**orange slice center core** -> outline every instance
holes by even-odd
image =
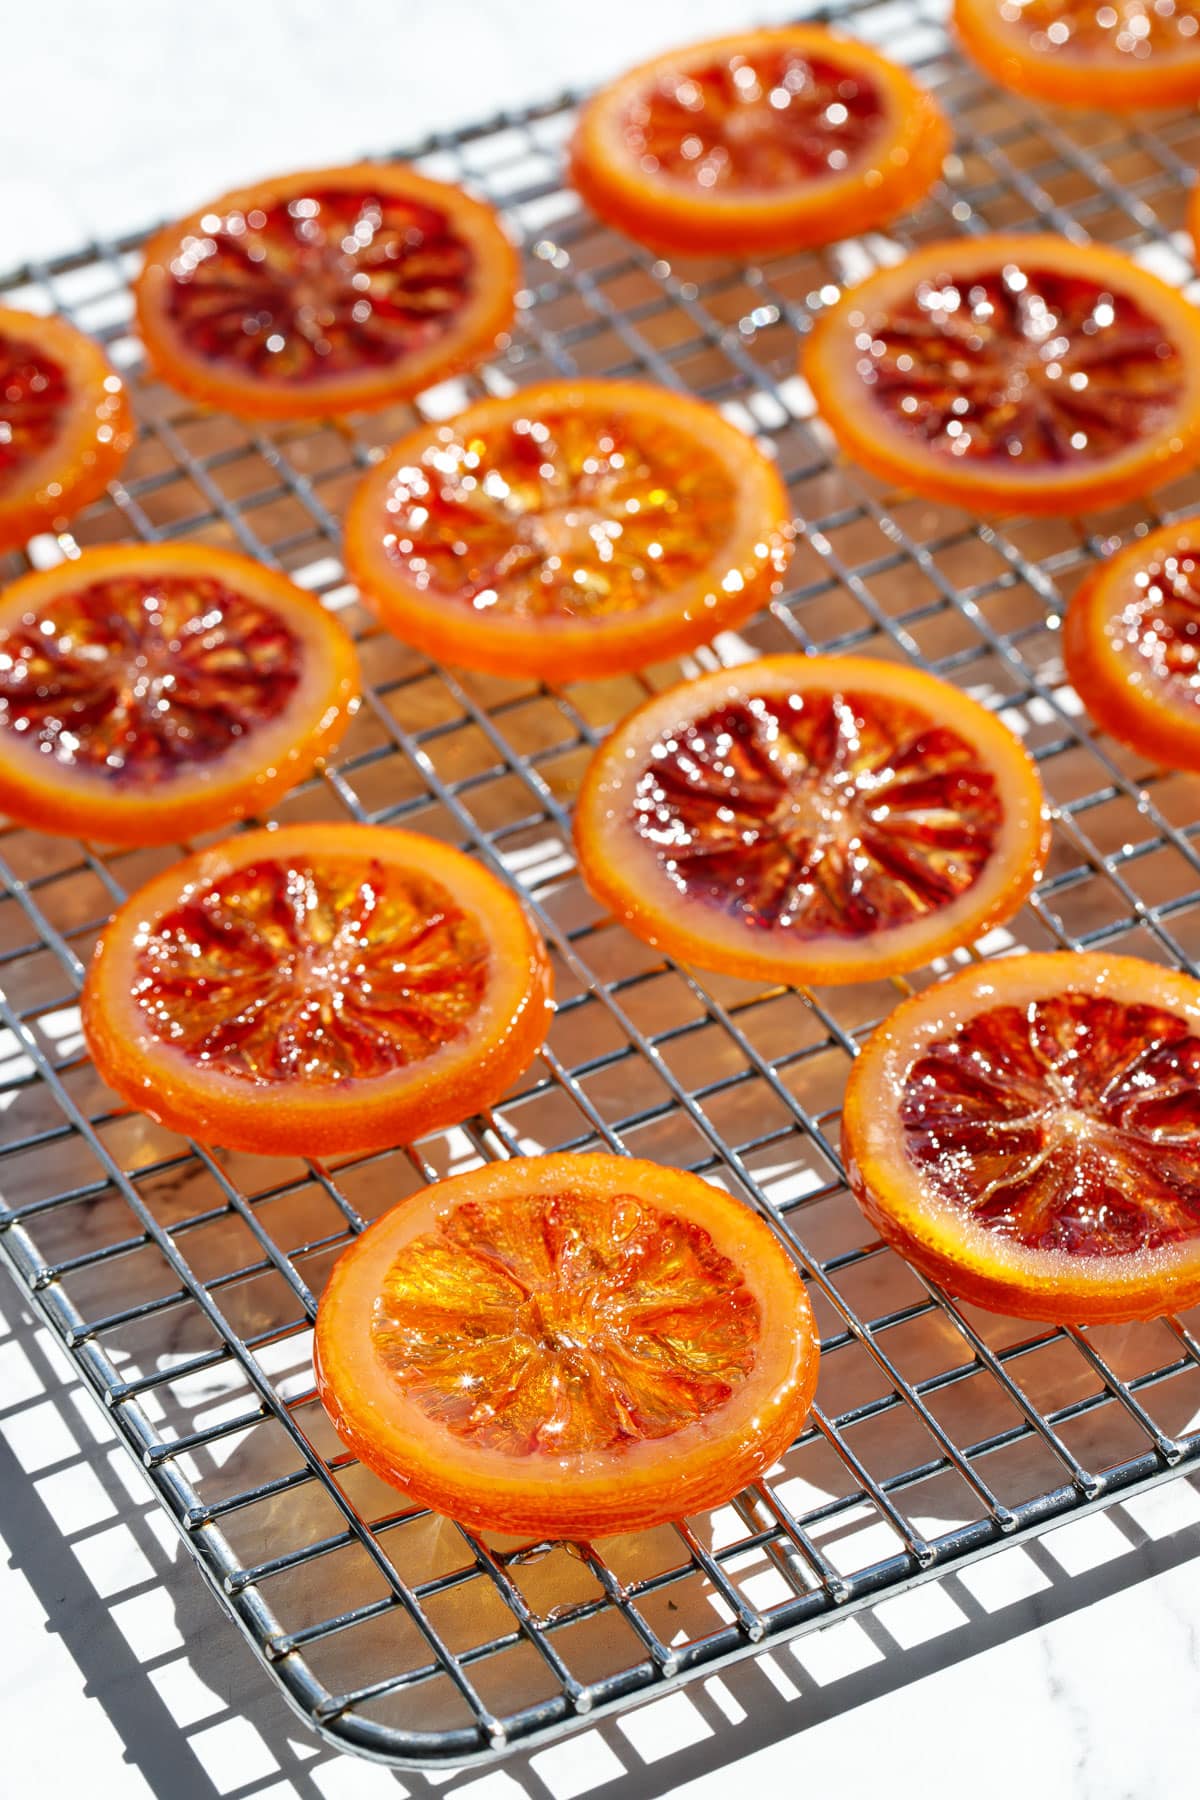
[[[622,122],[626,148],[643,172],[713,196],[782,189],[843,174],[873,146],[884,126],[884,101],[879,89],[866,75],[824,58],[809,59],[792,50],[775,48],[749,54],[732,54],[699,67],[665,73],[632,101]]]
[[[1115,647],[1174,702],[1190,710],[1200,704],[1200,562],[1192,550],[1180,550],[1152,562],[1138,572],[1121,608],[1105,624]]]
[[[170,265],[167,309],[176,330],[192,354],[258,380],[290,386],[392,364],[437,342],[451,326],[472,290],[474,253],[442,212],[413,200],[361,190],[317,189],[287,201],[203,218],[199,234],[184,236]]]
[[[59,433],[70,399],[65,373],[57,363],[36,346],[0,333],[0,493],[22,467],[48,449]]]
[[[1023,1005],[1001,1005],[979,1013],[925,1049],[907,1074],[899,1107],[907,1155],[934,1189],[981,1226],[1028,1248],[1096,1257],[1147,1250],[1200,1235],[1200,1043],[1187,1022],[1155,1006],[1063,993]]]
[[[854,314],[857,373],[888,422],[939,455],[962,461],[993,461],[1019,468],[1068,465],[1115,457],[1163,426],[1178,406],[1183,370],[1181,355],[1163,325],[1133,299],[1085,278],[1009,263],[1002,268],[922,281],[911,295],[872,318]]]
[[[158,784],[194,765],[214,762],[287,707],[301,679],[302,645],[285,621],[264,604],[206,576],[116,576],[60,593],[46,611],[27,613],[0,632],[0,725],[58,766],[97,776],[116,786]]]
[[[759,695],[737,698],[654,744],[635,791],[631,822],[685,898],[716,907],[753,928],[783,930],[799,938],[858,938],[920,918],[953,901],[978,879],[996,844],[1003,813],[995,779],[968,742],[908,704],[883,697],[825,690],[787,698]]]
[[[1200,6],[1193,0],[1100,0],[1001,0],[998,10],[1002,22],[1028,38],[1029,48],[1040,55],[1088,58],[1133,65],[1155,58],[1163,59],[1197,53],[1200,47]]]
[[[463,1034],[481,1005],[487,983],[489,948],[478,921],[464,913],[440,884],[415,870],[350,857],[317,860],[259,861],[187,893],[178,906],[138,936],[132,990],[146,1028],[205,1070],[258,1082],[296,1082],[316,1086],[387,1073],[424,1060]]]
[[[371,1334],[380,1361],[409,1400],[460,1439],[511,1456],[562,1455],[605,1450],[670,1436],[726,1404],[754,1367],[761,1328],[760,1307],[737,1270],[700,1226],[651,1207],[632,1194],[597,1197],[567,1191],[464,1202],[442,1214],[435,1229],[406,1244],[388,1270],[375,1310]]]
[[[568,411],[545,410],[478,433],[445,426],[417,464],[400,469],[391,482],[385,506],[384,547],[389,558],[416,588],[462,603],[478,614],[521,621],[548,618],[587,619],[638,611],[704,571],[735,528],[735,482],[714,455],[694,439],[654,419],[606,416],[583,407]]]

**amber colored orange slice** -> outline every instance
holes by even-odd
[[[786,491],[773,463],[712,407],[646,384],[570,379],[483,402],[448,423],[426,425],[395,445],[360,485],[347,514],[345,537],[347,568],[390,631],[436,658],[493,672],[562,681],[635,670],[656,659],[681,654],[746,618],[779,590],[793,537]]]
[[[151,238],[135,288],[138,326],[151,361],[163,379],[193,399],[253,419],[309,418],[382,407],[484,360],[513,319],[516,255],[491,208],[402,164],[366,164],[291,174],[227,194]]]
[[[174,1130],[204,1141],[269,1154],[321,1155],[390,1147],[457,1122],[497,1100],[528,1065],[544,1039],[550,1016],[550,978],[546,950],[519,901],[501,882],[462,853],[415,833],[354,824],[313,824],[242,833],[187,859],[146,884],[118,911],[101,936],[83,992],[83,1028],[99,1073],[129,1103]]]
[[[958,689],[912,668],[862,658],[779,656],[716,672],[659,694],[628,717],[598,751],[584,778],[574,825],[581,870],[589,888],[638,936],[687,963],[748,978],[804,983],[849,983],[917,967],[968,943],[1017,910],[1028,896],[1048,851],[1041,785],[1032,761],[1006,726]]]
[[[1085,580],[1072,598],[1064,624],[1063,647],[1068,676],[1096,724],[1162,767],[1200,770],[1200,518],[1171,524],[1126,547]]]
[[[96,344],[63,320],[0,307],[0,552],[19,546],[39,532],[62,529],[74,515],[102,495],[121,468],[133,440],[133,424],[124,385]]]
[[[983,512],[1040,514],[1097,510],[1134,498],[1191,469],[1200,457],[1200,313],[1181,294],[1116,251],[1051,236],[984,236],[929,245],[849,290],[813,326],[801,364],[820,411],[847,457],[881,479],[920,494]]]
[[[1160,966],[1106,953],[1027,954],[973,966],[903,1002],[873,1034],[853,1066],[843,1112],[843,1150],[853,1191],[872,1225],[916,1267],[963,1298],[994,1311],[1059,1322],[1104,1322],[1153,1317],[1200,1302],[1200,982]]]
[[[726,1502],[768,1468],[792,1443],[812,1402],[819,1351],[806,1292],[796,1266],[769,1227],[742,1204],[694,1175],[640,1161],[603,1155],[557,1155],[493,1164],[437,1184],[394,1206],[342,1255],[321,1298],[316,1329],[317,1387],[339,1434],[365,1464],[422,1503],[475,1527],[516,1534],[584,1539],[647,1527]]]
[[[177,842],[268,808],[338,744],[356,704],[359,670],[352,641],[330,613],[294,583],[248,559],[197,545],[105,547],[20,579],[0,593],[0,810],[35,828],[126,846]]]
[[[583,110],[571,150],[569,178],[590,207],[605,221],[654,249],[678,253],[754,254],[823,244],[883,225],[915,205],[937,179],[951,140],[945,118],[929,94],[902,68],[868,47],[809,24],[743,33],[686,46],[641,65],[598,93]]]
[[[1122,111],[1186,105],[1200,98],[1200,9],[1195,0],[1066,0],[954,0],[954,25],[965,50],[986,73],[1006,88],[1053,104]]]

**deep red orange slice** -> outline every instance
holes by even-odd
[[[268,808],[338,743],[356,704],[359,671],[352,642],[330,613],[291,581],[245,558],[199,546],[156,545],[103,548],[18,580],[0,594],[0,810],[36,828],[127,846],[179,841]]]
[[[994,236],[929,245],[851,289],[813,325],[802,366],[822,415],[847,457],[901,488],[982,511],[1042,513],[1096,510],[1140,495],[1191,468],[1200,456],[1200,313],[1175,290],[1116,251],[1048,236]]]
[[[969,697],[940,680],[907,667],[859,658],[782,656],[720,671],[658,694],[619,725],[591,763],[580,792],[575,835],[581,870],[590,889],[636,934],[686,962],[750,978],[807,983],[851,983],[916,967],[961,947],[1018,909],[1035,882],[1048,847],[1041,789],[1034,765],[1008,728]]]
[[[1055,104],[1119,110],[1185,105],[1200,98],[1200,7],[1192,0],[1022,0],[955,0],[953,23],[966,51],[991,78],[1019,93]]]
[[[569,380],[483,402],[447,423],[426,426],[397,443],[361,484],[346,515],[346,567],[392,632],[437,658],[485,670],[561,681],[637,669],[658,658],[681,654],[747,617],[778,591],[793,539],[787,495],[775,467],[734,425],[700,402],[640,383]]]
[[[39,532],[62,529],[72,517],[101,495],[118,473],[133,440],[133,424],[124,386],[97,345],[62,319],[36,316],[16,309],[0,308],[0,552],[20,545]]]
[[[193,399],[255,419],[305,418],[382,407],[473,365],[488,355],[513,317],[516,255],[491,208],[402,164],[366,164],[286,175],[224,196],[152,237],[135,287],[138,326],[150,357],[162,378]]]
[[[171,1128],[203,1141],[268,1154],[318,1155],[385,1148],[457,1122],[498,1099],[536,1054],[549,1024],[549,968],[545,948],[514,894],[470,858],[434,840],[390,828],[320,823],[243,833],[188,859],[148,883],[119,910],[102,934],[83,992],[83,1028],[98,1071],[125,1100]]]
[[[1095,723],[1145,756],[1166,767],[1200,770],[1200,520],[1190,519],[1167,526],[1126,547],[1087,578],[1073,596],[1065,619],[1063,647],[1068,676]]]
[[[1099,1322],[1158,1316],[1200,1301],[1200,982],[1156,965],[1121,956],[1067,952],[1024,955],[971,967],[902,1003],[875,1032],[854,1064],[844,1104],[843,1148],[854,1195],[880,1234],[925,1273],[965,1298],[991,1310],[1053,1321]]]
[[[797,1267],[767,1226],[743,1205],[694,1175],[624,1157],[559,1155],[493,1164],[440,1183],[391,1208],[337,1262],[321,1300],[316,1327],[317,1386],[338,1432],[364,1463],[419,1501],[476,1527],[518,1534],[584,1539],[658,1524],[729,1500],[788,1449],[812,1401],[819,1359],[811,1311]]]
[[[918,202],[937,178],[951,137],[939,107],[905,70],[871,49],[811,25],[748,32],[679,48],[633,70],[597,94],[583,110],[571,152],[571,182],[599,217],[654,249],[685,253],[751,254],[822,244],[882,225]]]

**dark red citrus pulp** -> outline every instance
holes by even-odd
[[[0,331],[0,489],[8,483],[23,467],[46,451],[54,442],[61,429],[70,399],[65,371],[46,350]]]
[[[159,782],[184,766],[217,760],[256,727],[280,715],[301,679],[302,644],[285,619],[258,600],[211,576],[152,575],[125,573],[86,584],[59,599],[52,619],[28,614],[0,635],[0,724],[66,768],[81,767],[116,786]]]
[[[136,946],[134,998],[146,1029],[207,1070],[252,1080],[281,1080],[322,1086],[352,1077],[369,1077],[422,1060],[463,1032],[485,993],[488,944],[479,923],[467,917],[441,884],[414,871],[367,860],[262,859],[188,894],[182,905],[163,916]]]
[[[1047,846],[1041,791],[1034,766],[1008,729],[963,693],[921,672],[861,657],[773,657],[708,674],[657,695],[620,724],[592,761],[580,792],[574,836],[588,887],[640,936],[701,967],[768,980],[850,982],[899,971],[946,954],[1021,906],[1039,870]]]

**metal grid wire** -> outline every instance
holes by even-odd
[[[97,245],[0,281],[12,304],[58,309],[102,340],[129,375],[142,433],[124,480],[65,537],[31,546],[36,561],[112,539],[188,539],[244,549],[319,591],[358,635],[370,692],[339,757],[272,816],[398,822],[462,844],[525,892],[555,956],[559,1011],[545,1054],[497,1111],[415,1147],[326,1166],[208,1152],[116,1108],[85,1058],[76,1005],[81,969],[110,907],[177,853],[112,853],[12,828],[0,840],[3,1047],[0,1238],[12,1267],[137,1456],[215,1590],[300,1713],[334,1743],[392,1762],[485,1759],[749,1652],[1200,1461],[1200,1351],[1195,1318],[1089,1331],[1048,1329],[956,1306],[870,1237],[844,1187],[833,1144],[848,1058],[908,983],[882,982],[811,994],[697,976],[658,957],[599,913],[573,871],[570,798],[591,748],[633,703],[697,663],[558,690],[441,670],[374,629],[341,578],[337,515],[372,450],[415,422],[409,407],[367,422],[260,431],[196,411],[145,375],[129,326],[133,240]],[[1058,625],[1062,600],[1100,552],[1200,503],[1200,479],[1101,518],[989,524],[873,486],[835,461],[794,368],[797,339],[842,283],[887,255],[942,235],[1031,224],[1120,245],[1177,281],[1191,278],[1181,221],[1200,120],[1184,113],[1126,129],[1107,117],[1055,118],[995,92],[953,55],[935,14],[870,2],[852,9],[857,32],[915,63],[958,121],[958,146],[943,186],[893,234],[746,267],[664,264],[599,227],[559,186],[570,99],[430,141],[412,152],[434,173],[473,184],[502,207],[529,250],[521,327],[510,350],[474,380],[424,397],[423,416],[557,373],[639,375],[713,400],[772,443],[805,529],[785,595],[718,651],[726,658],[793,648],[861,651],[926,664],[997,709],[1034,751],[1056,809],[1054,855],[1039,895],[972,955],[1060,945],[1102,946],[1196,968],[1200,931],[1197,788],[1093,737],[1062,677]],[[803,1263],[824,1337],[820,1400],[801,1439],[769,1477],[711,1516],[593,1545],[512,1546],[413,1510],[341,1450],[314,1397],[309,1357],[314,1298],[332,1260],[364,1223],[425,1180],[508,1153],[601,1146],[697,1169],[764,1211]]]

